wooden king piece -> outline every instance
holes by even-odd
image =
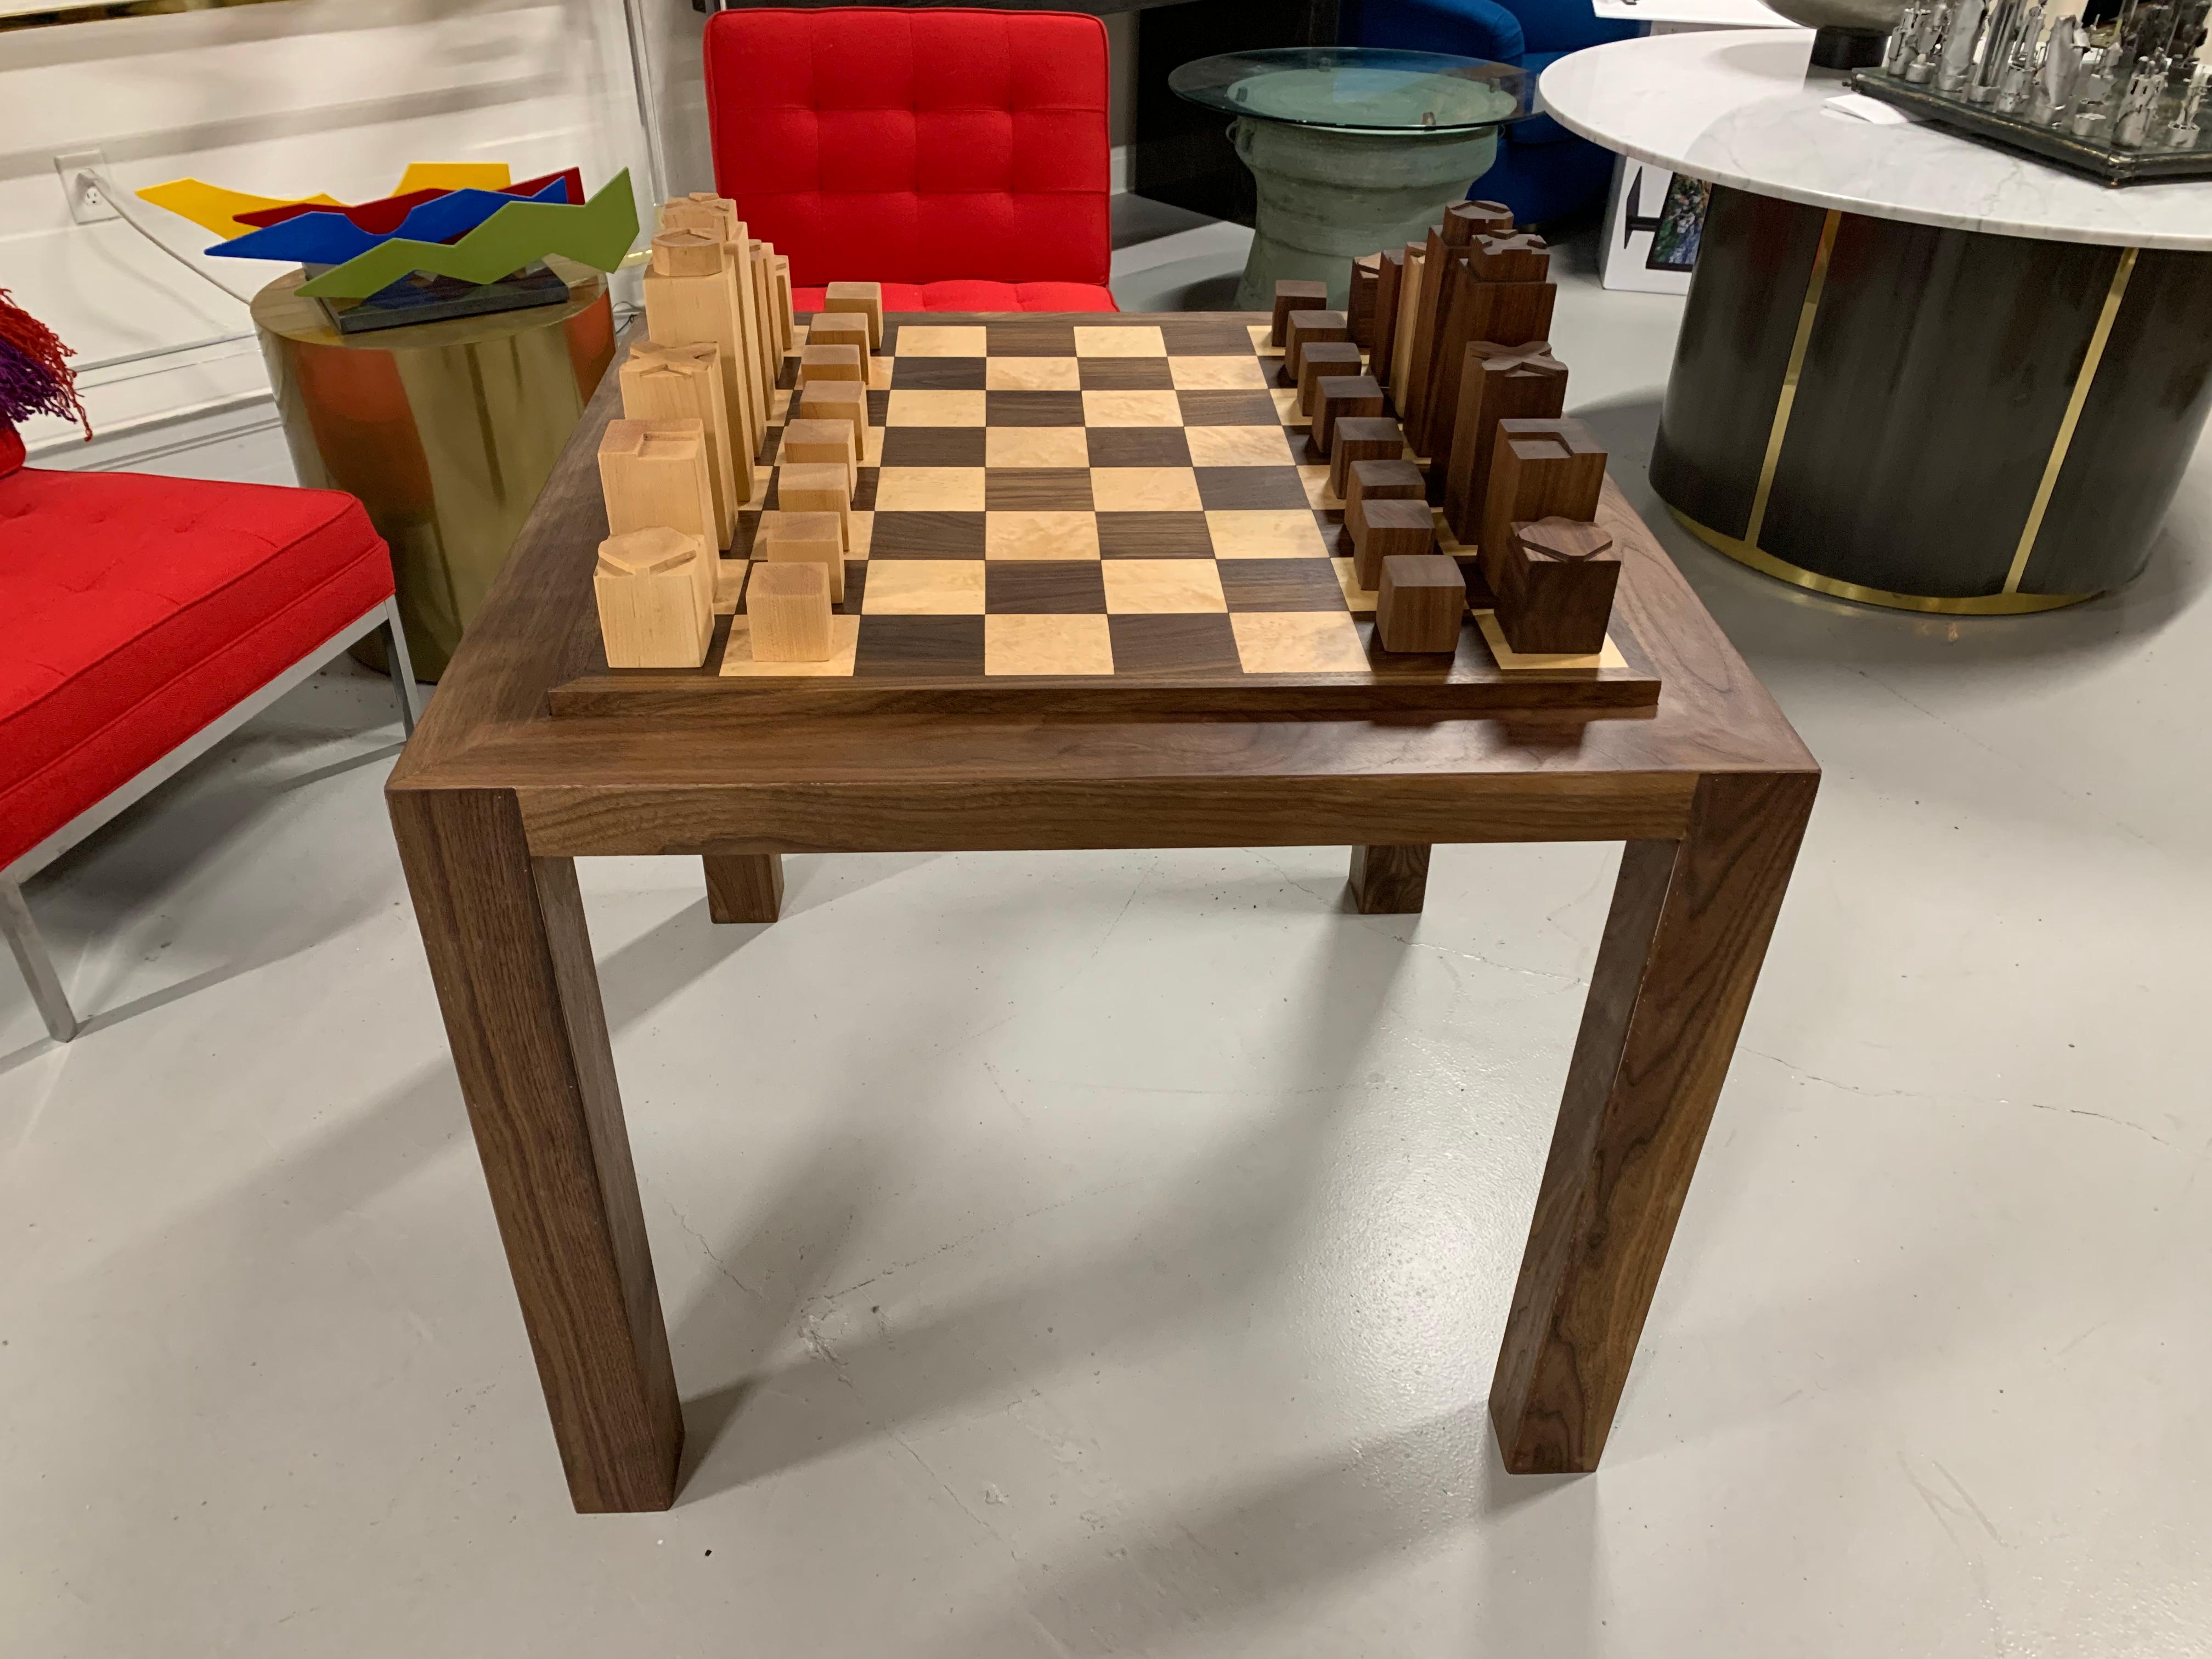
[[[1445,470],[1443,505],[1446,520],[1461,544],[1474,547],[1479,539],[1494,453],[1496,428],[1500,420],[1556,418],[1563,415],[1568,370],[1550,355],[1548,343],[1509,347],[1477,340],[1467,345],[1452,448]]]

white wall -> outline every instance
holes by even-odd
[[[247,333],[246,307],[168,259],[122,222],[74,224],[52,158],[60,151],[104,148],[112,176],[133,188],[185,174],[270,196],[326,191],[349,201],[383,195],[412,160],[505,160],[522,176],[579,164],[591,189],[628,165],[643,205],[652,198],[620,0],[285,0],[283,3],[79,24],[0,34],[0,283],[92,364],[143,353],[173,354],[86,372],[87,400],[96,425],[113,425],[266,390],[258,355]],[[231,261],[199,262],[248,291],[279,268]],[[214,240],[185,221],[146,210],[185,251]],[[698,21],[686,6],[654,0],[647,9]],[[43,422],[24,435],[35,445],[67,430]],[[684,70],[672,61],[660,73],[672,83]],[[696,93],[696,26],[689,73]]]

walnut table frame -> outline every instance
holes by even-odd
[[[784,853],[1352,844],[1352,893],[1364,911],[1419,909],[1433,842],[1620,840],[1626,844],[1489,1401],[1504,1462],[1515,1472],[1589,1471],[1598,1462],[1811,809],[1819,769],[1782,715],[1634,514],[1609,490],[1604,514],[1624,552],[1620,601],[1667,688],[1656,710],[1516,713],[1499,718],[1085,719],[717,711],[550,717],[546,696],[597,652],[591,573],[604,526],[593,453],[616,393],[604,382],[389,783],[387,799],[460,1081],[575,1508],[586,1511],[656,1510],[674,1501],[684,1425],[574,861],[592,854],[702,856],[717,920],[773,920]]]

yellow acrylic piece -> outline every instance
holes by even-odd
[[[513,182],[509,165],[503,163],[417,162],[410,164],[389,195],[398,196],[428,188],[503,190]]]
[[[136,191],[141,200],[178,214],[224,240],[244,234],[256,228],[238,222],[238,214],[304,203],[319,206],[339,207],[344,205],[325,193],[306,198],[270,198],[228,190],[186,177]]]

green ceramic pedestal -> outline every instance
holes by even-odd
[[[1268,310],[1278,279],[1303,278],[1326,282],[1331,307],[1341,308],[1348,299],[1350,261],[1358,257],[1421,240],[1494,161],[1498,139],[1494,128],[1475,133],[1350,132],[1242,117],[1231,125],[1231,141],[1256,181],[1256,229],[1236,304],[1239,310]]]

